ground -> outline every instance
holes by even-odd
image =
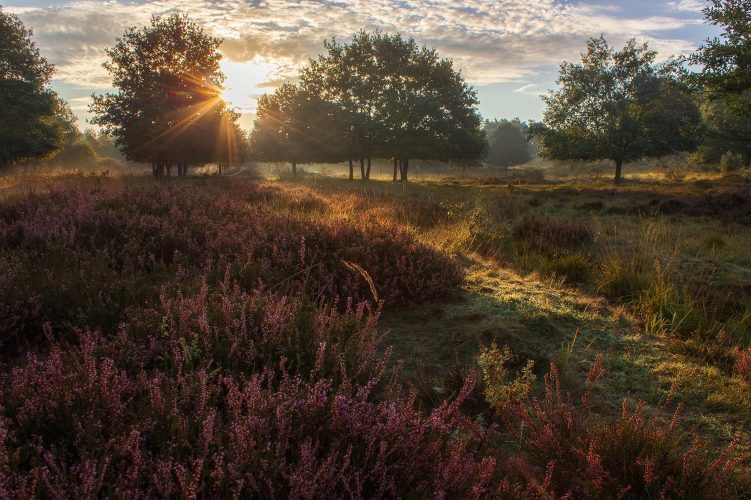
[[[323,211],[335,217],[371,220],[390,218],[408,227],[422,240],[457,257],[466,271],[462,287],[442,299],[405,308],[384,310],[380,323],[385,345],[393,346],[395,358],[403,360],[405,378],[417,386],[425,405],[434,405],[457,391],[464,376],[476,368],[475,357],[481,345],[508,345],[513,353],[512,365],[519,367],[533,359],[539,384],[552,361],[560,367],[566,389],[576,393],[598,353],[605,353],[607,375],[597,389],[594,405],[602,413],[620,413],[624,398],[657,407],[673,392],[676,401],[685,403],[684,424],[718,447],[730,442],[738,432],[744,435],[739,452],[750,458],[751,374],[740,372],[733,360],[751,344],[751,253],[751,186],[745,178],[698,174],[671,180],[649,172],[631,178],[619,188],[599,178],[546,178],[537,171],[513,171],[460,178],[420,175],[406,187],[381,177],[366,184],[310,174],[290,181],[247,179],[242,175],[222,178],[206,177],[173,181],[215,186],[235,182],[266,182],[283,191],[321,200]],[[102,184],[112,187],[149,184],[150,178],[90,175],[5,177],[0,180],[0,196],[8,197],[28,189],[43,190],[53,186]]]

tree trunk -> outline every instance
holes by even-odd
[[[167,173],[167,177],[171,177],[172,162],[168,162],[166,166]]]
[[[296,176],[297,174],[297,163],[293,161],[292,163],[291,161],[292,168],[292,172],[293,176]]]
[[[401,179],[402,183],[406,185],[408,181],[408,177],[409,159],[405,159],[403,160],[402,171],[402,175]]]
[[[360,158],[360,165],[361,175],[361,179],[364,183],[365,179],[365,167],[364,158]]]
[[[354,170],[353,161],[351,158],[349,161],[349,180],[352,181],[354,177]]]
[[[186,160],[184,163],[183,161],[183,176],[187,176],[187,175],[189,164]]]
[[[367,159],[367,160],[366,179],[369,180],[371,171],[371,159],[370,155]]]
[[[397,176],[397,172],[398,168],[399,160],[395,158],[393,161],[393,181],[395,184],[398,180]]]
[[[616,159],[615,162],[615,177],[614,182],[617,186],[617,184],[621,184],[622,178],[622,168],[623,160],[621,159]]]
[[[152,175],[155,179],[157,176],[157,170],[156,161],[154,160],[153,159],[151,163],[152,171]]]

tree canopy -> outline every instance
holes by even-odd
[[[702,66],[695,79],[704,89],[721,95],[727,93],[741,93],[751,89],[751,11],[748,0],[711,0],[709,5],[703,11],[706,19],[710,24],[721,27],[723,31],[720,36],[707,40],[690,59],[693,63]]]
[[[188,162],[231,161],[237,153],[235,149],[243,136],[236,123],[237,114],[228,109],[220,96],[224,79],[219,66],[222,55],[218,50],[221,40],[206,34],[200,26],[184,15],[174,14],[167,17],[153,17],[150,25],[142,28],[130,28],[107,53],[110,59],[104,66],[112,76],[112,83],[118,92],[95,96],[91,109],[96,115],[93,123],[103,126],[114,136],[118,145],[129,160],[151,162],[156,176],[175,163],[178,167],[178,174],[185,174]]]
[[[274,94],[259,101],[259,113],[252,136],[252,143],[259,157],[271,161],[309,162],[322,161],[349,161],[351,178],[353,160],[359,159],[363,178],[368,178],[370,169],[363,166],[374,158],[388,158],[401,165],[402,178],[406,181],[410,159],[426,159],[448,160],[482,158],[487,145],[476,108],[476,94],[449,60],[440,58],[435,50],[418,46],[414,40],[397,35],[361,32],[354,35],[350,43],[341,43],[334,39],[324,42],[326,53],[313,60],[300,72],[300,85],[283,87]],[[276,144],[284,144],[282,155],[266,145],[274,143],[269,137],[277,137]],[[282,105],[292,102],[296,105]]]
[[[485,125],[485,130],[487,135],[489,148],[488,155],[485,160],[489,163],[503,167],[507,167],[513,165],[526,163],[532,159],[532,147],[527,138],[528,127],[526,123],[520,121],[519,119],[509,120],[505,120],[488,121]]]
[[[529,132],[535,138],[543,156],[558,159],[609,159],[615,162],[615,183],[621,182],[623,162],[645,157],[660,156],[673,152],[692,149],[695,145],[695,129],[699,122],[698,110],[689,95],[683,91],[673,76],[674,68],[670,65],[659,67],[655,64],[656,53],[645,44],[640,46],[632,39],[619,51],[613,50],[602,36],[590,39],[580,64],[564,62],[561,66],[558,82],[560,88],[543,97],[546,107],[543,123],[534,123]]]
[[[714,0],[704,10],[705,17],[710,24],[721,26],[723,30],[721,36],[707,40],[689,60],[702,68],[699,72],[690,74],[688,79],[702,99],[701,109],[705,127],[705,139],[700,150],[705,159],[717,161],[722,154],[729,151],[741,154],[746,165],[751,164],[751,14],[747,0]]]
[[[40,53],[36,45],[31,39],[32,31],[26,28],[17,16],[4,13],[0,9],[0,111],[0,167],[24,160],[47,157],[55,153],[64,143],[66,132],[72,127],[75,120],[66,104],[48,87],[54,68]]]

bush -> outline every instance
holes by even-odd
[[[563,218],[555,218],[534,214],[530,214],[525,216],[515,224],[512,231],[514,238],[523,242],[527,248],[549,256],[557,256],[566,254],[572,251],[581,251],[594,242],[594,233],[591,228],[582,222]]]
[[[0,236],[0,269],[8,286],[0,292],[0,310],[14,310],[12,322],[0,322],[0,339],[5,343],[23,344],[38,337],[43,323],[50,322],[56,331],[73,331],[74,327],[111,330],[134,309],[157,302],[161,286],[174,282],[182,288],[195,289],[198,277],[204,273],[212,284],[220,282],[227,269],[246,291],[261,285],[281,294],[307,293],[315,299],[340,297],[384,303],[385,307],[417,303],[446,292],[461,281],[461,269],[454,259],[418,241],[411,231],[393,223],[348,221],[322,213],[319,201],[277,192],[272,188],[252,188],[241,196],[205,189],[202,193],[185,185],[169,185],[156,189],[115,192],[103,190],[54,191],[48,194],[32,194],[0,203]]]
[[[587,380],[587,387],[578,405],[573,402],[571,395],[563,393],[556,365],[552,363],[550,371],[546,376],[544,396],[539,399],[533,396],[517,401],[511,400],[495,406],[504,424],[502,439],[510,441],[519,449],[506,466],[509,473],[507,481],[517,485],[517,492],[533,493],[535,497],[602,498],[642,498],[691,497],[700,498],[733,496],[736,483],[732,472],[738,461],[732,457],[737,439],[714,460],[709,459],[704,448],[695,436],[681,432],[678,423],[683,406],[678,405],[671,417],[664,405],[656,416],[647,416],[644,403],[639,402],[632,411],[626,399],[623,403],[623,410],[620,416],[612,418],[603,417],[593,413],[590,406],[591,388],[603,372],[601,355],[593,365]]]
[[[738,153],[727,151],[722,156],[720,160],[720,168],[723,173],[727,173],[734,172],[741,169],[744,165],[744,159],[742,155]]]
[[[737,375],[744,378],[750,382],[751,382],[751,348],[744,349],[737,347],[735,351],[735,361],[734,370]]]
[[[631,301],[637,299],[643,292],[649,288],[651,281],[647,275],[643,272],[634,260],[628,259],[624,259],[618,256],[612,256],[603,260],[602,269],[601,282],[598,289],[607,297],[611,299],[624,300]]]
[[[335,307],[316,308],[302,297],[281,298],[262,291],[246,293],[229,280],[212,293],[204,285],[197,297],[162,297],[162,306],[131,323],[121,325],[116,335],[82,332],[77,346],[56,341],[54,331],[45,329],[51,345],[48,355],[29,354],[18,367],[3,375],[0,402],[2,485],[5,494],[12,497],[95,496],[332,497],[397,497],[406,495],[468,497],[493,496],[495,464],[491,458],[476,458],[469,449],[477,446],[470,434],[461,431],[459,405],[473,387],[470,380],[454,403],[445,403],[427,416],[415,409],[414,394],[402,392],[387,365],[387,359],[376,355],[375,315],[365,303],[338,313]]]
[[[567,283],[578,284],[588,281],[591,275],[590,263],[587,258],[579,253],[573,253],[573,254],[561,256],[553,259],[549,261],[547,272],[564,279]]]

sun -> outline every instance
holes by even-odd
[[[255,113],[258,98],[261,94],[274,90],[263,84],[270,80],[279,66],[266,59],[256,58],[247,62],[237,62],[224,60],[220,63],[221,69],[226,77],[222,99],[244,114]]]

